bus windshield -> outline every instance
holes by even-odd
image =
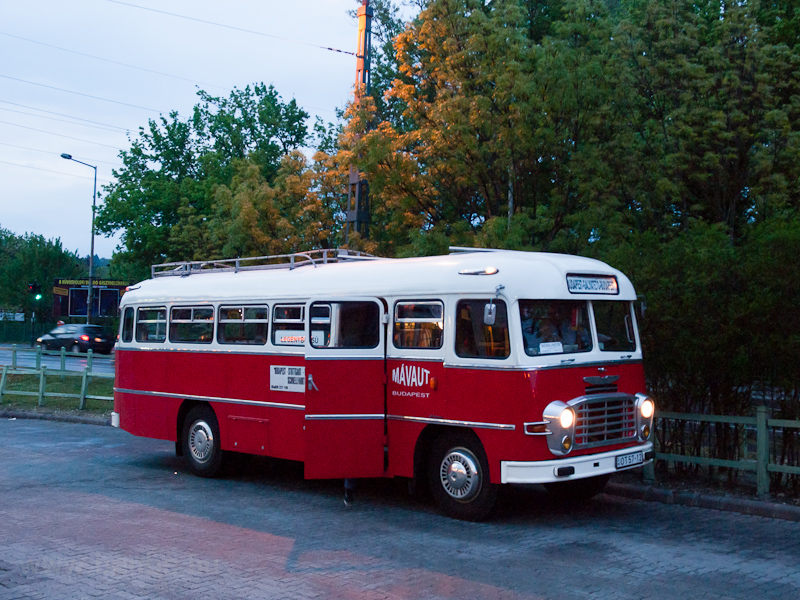
[[[586,301],[568,300],[520,300],[519,302],[525,351],[528,355],[559,354],[587,352],[592,350],[592,337],[590,331],[588,305]]]
[[[627,352],[636,350],[636,344],[630,303],[617,301],[593,301],[593,308],[598,337],[598,343],[601,351],[612,351]]]

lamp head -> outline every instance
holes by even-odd
[[[61,156],[63,158],[68,160],[72,160],[72,155],[66,153],[62,153]]]

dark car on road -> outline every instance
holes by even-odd
[[[85,324],[67,324],[59,326],[37,339],[37,343],[45,350],[59,350],[63,347],[72,352],[86,352],[91,349],[95,352],[107,354],[111,352],[115,342],[112,336],[100,326]]]

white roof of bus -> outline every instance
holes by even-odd
[[[226,301],[254,301],[356,296],[374,296],[425,297],[449,294],[494,294],[497,285],[503,285],[502,296],[512,301],[516,299],[597,299],[636,300],[633,285],[624,274],[600,261],[571,255],[496,250],[487,252],[464,252],[441,256],[344,262],[315,266],[307,265],[295,268],[194,273],[187,276],[166,276],[140,282],[123,296],[122,304],[143,303]],[[567,274],[616,276],[619,295],[583,293],[570,293],[567,287]],[[463,275],[459,271],[487,269],[491,267],[498,269],[495,275]]]

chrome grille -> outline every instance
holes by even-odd
[[[618,392],[618,388],[616,384],[611,384],[607,385],[590,385],[586,386],[585,391],[585,395],[605,394],[614,393]]]
[[[619,393],[615,394],[585,396],[569,402],[576,414],[576,419],[574,443],[576,448],[586,448],[613,444],[627,441],[636,436],[636,430],[635,397],[627,394]]]

